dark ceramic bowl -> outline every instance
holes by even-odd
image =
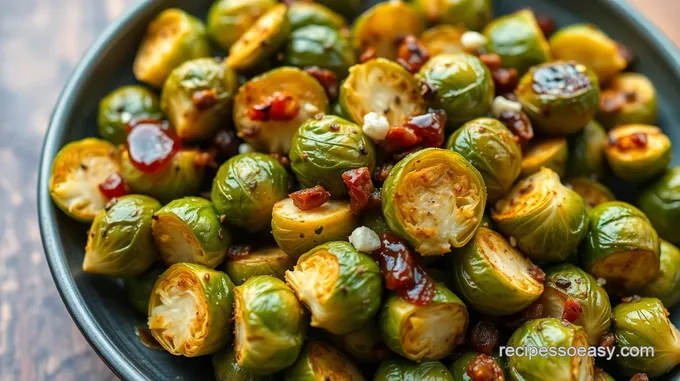
[[[121,289],[121,284],[115,279],[87,274],[81,270],[87,227],[68,218],[52,204],[48,190],[51,163],[59,149],[68,142],[97,134],[96,121],[98,101],[116,87],[135,82],[131,69],[137,47],[150,20],[165,8],[178,7],[203,18],[213,0],[150,0],[135,6],[109,28],[86,54],[65,88],[55,108],[44,143],[40,170],[38,191],[41,233],[48,262],[59,292],[74,320],[88,341],[113,371],[124,380],[213,380],[209,358],[190,359],[175,357],[163,352],[149,350],[136,338],[135,329],[137,324],[143,323],[128,304]],[[671,42],[637,12],[622,0],[497,0],[495,5],[497,14],[509,13],[520,7],[531,7],[539,12],[555,17],[561,26],[583,21],[594,23],[616,39],[622,41],[636,53],[637,60],[633,69],[647,75],[657,87],[660,113],[660,125],[676,144],[674,165],[680,164],[680,129],[675,126],[680,117],[680,56]],[[634,191],[628,186],[610,184],[621,199],[629,198]],[[676,324],[680,324],[680,308],[676,308],[672,315]],[[680,379],[680,368],[665,378],[671,380]]]

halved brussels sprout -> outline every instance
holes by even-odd
[[[301,67],[316,66],[333,71],[339,78],[343,78],[347,76],[349,67],[356,63],[356,57],[348,38],[344,36],[342,32],[334,28],[321,25],[309,25],[296,30],[292,34],[291,39],[288,45],[285,57],[285,63],[288,65]]]
[[[183,140],[197,140],[209,138],[221,127],[228,123],[231,113],[232,99],[238,85],[238,80],[236,75],[233,71],[214,59],[210,58],[202,58],[186,62],[174,69],[164,84],[161,96],[161,108],[174,128],[179,138]]]
[[[294,259],[278,247],[268,247],[236,258],[228,258],[225,264],[225,270],[236,285],[240,285],[250,278],[261,275],[268,275],[283,280],[287,270],[291,270],[294,265]]]
[[[231,158],[220,167],[213,181],[211,198],[218,213],[225,216],[228,223],[254,232],[264,229],[270,225],[272,218],[272,210],[275,203],[287,197],[291,185],[292,179],[284,166],[271,156],[259,153],[249,153],[238,155]]]
[[[605,155],[614,174],[618,177],[629,182],[644,182],[664,172],[672,158],[671,141],[658,127],[647,125],[633,125],[625,125],[614,128],[609,131],[609,141],[605,149]]]
[[[282,280],[269,276],[264,275],[250,278],[244,283],[234,288],[234,343],[235,357],[239,365],[255,375],[263,375],[275,373],[292,365],[298,357],[302,349],[307,326],[307,319],[303,308],[293,292]]]
[[[390,359],[382,362],[375,375],[373,381],[456,381],[448,370],[440,361],[432,360],[427,360],[417,363],[408,360]]]
[[[353,357],[360,362],[367,362],[382,361],[390,356],[390,352],[383,342],[380,334],[380,330],[376,318],[358,330],[344,335],[332,335],[333,342]]]
[[[89,222],[93,220],[99,211],[101,211],[109,200],[99,189],[99,185],[111,175],[120,172],[120,167],[117,149],[109,142],[94,138],[86,138],[66,145],[60,149],[53,161],[49,185],[50,195],[54,203],[65,213],[70,217],[82,222]]]
[[[256,149],[266,152],[288,153],[292,137],[300,125],[317,114],[325,112],[329,103],[324,89],[316,79],[300,69],[291,67],[282,67],[263,74],[250,80],[240,87],[234,103],[234,121],[240,137]],[[290,118],[261,120],[251,120],[251,109],[259,108],[269,100],[267,99],[277,94],[290,98],[290,102],[299,108]]]
[[[652,347],[653,353],[648,352],[635,356],[615,356],[616,360],[623,373],[629,376],[639,373],[645,373],[650,377],[658,377],[670,371],[680,362],[680,333],[668,318],[668,312],[660,300],[653,298],[643,298],[639,300],[620,304],[613,309],[613,332],[616,337],[617,348],[627,348],[640,351]]]
[[[673,167],[666,172],[662,177],[647,187],[640,196],[638,204],[641,210],[646,214],[661,237],[676,244],[680,244],[680,234],[678,234],[678,221],[680,221],[680,167]]]
[[[680,249],[666,241],[660,239],[660,270],[658,276],[653,281],[642,288],[641,292],[643,295],[657,298],[661,300],[666,308],[672,308],[680,299]]]
[[[569,178],[565,181],[565,185],[573,190],[583,198],[588,208],[592,208],[603,203],[616,200],[616,198],[612,192],[604,185],[596,181],[586,177]]]
[[[416,305],[394,294],[390,295],[381,309],[379,320],[382,337],[386,345],[394,352],[411,360],[417,361],[426,360],[437,360],[449,355],[458,344],[462,343],[469,320],[468,312],[464,303],[444,285],[436,282],[433,300],[426,306]]]
[[[656,124],[658,118],[656,89],[649,79],[643,75],[638,73],[623,73],[615,76],[610,83],[601,93],[601,99],[600,108],[597,115],[599,121],[608,128],[612,128],[618,125],[631,124]]]
[[[147,270],[158,257],[158,251],[154,245],[151,228],[153,214],[162,207],[158,201],[150,197],[139,195],[129,195],[118,198],[97,214],[89,230],[82,270],[89,273],[116,276],[136,276]]]
[[[595,74],[584,65],[574,62],[563,62],[557,61],[547,63],[534,67],[522,77],[515,92],[523,109],[532,120],[534,128],[545,134],[558,135],[568,135],[582,130],[588,122],[592,120],[599,106],[599,83]]]
[[[289,37],[291,32],[291,28],[287,13],[289,8],[284,4],[277,4],[268,10],[260,17],[234,42],[229,50],[229,54],[226,60],[226,65],[233,69],[242,71],[250,69],[264,61],[277,51],[281,46]]]
[[[275,375],[261,376],[257,376],[239,365],[235,358],[235,352],[231,346],[227,346],[213,355],[212,359],[212,363],[216,380],[219,381],[275,381],[276,379]]]
[[[441,54],[432,58],[421,68],[416,77],[434,92],[432,106],[447,111],[447,122],[451,125],[457,125],[487,114],[491,107],[494,97],[494,83],[489,70],[479,58],[465,53]]]
[[[346,26],[347,22],[344,17],[325,6],[316,2],[306,1],[298,1],[293,3],[289,6],[288,15],[293,32],[294,31],[300,28],[311,25],[321,25],[330,27],[338,30]]]
[[[416,0],[415,3],[425,14],[430,23],[443,24],[449,24],[463,26],[468,29],[475,30],[480,30],[491,21],[493,14],[493,4],[492,0]]]
[[[151,269],[140,275],[133,277],[128,277],[124,279],[124,285],[129,301],[136,311],[143,315],[147,316],[148,312],[148,307],[153,288],[158,279],[165,269],[161,267],[152,267]]]
[[[216,42],[219,47],[226,51],[254,24],[257,19],[277,4],[276,0],[219,0],[214,3],[210,9],[207,18],[207,31],[212,40]]]
[[[576,249],[585,236],[588,230],[588,217],[585,203],[582,197],[572,190],[561,184],[559,177],[555,172],[543,167],[540,171],[522,180],[516,184],[508,195],[496,203],[491,215],[498,228],[504,235],[517,242],[519,249],[529,257],[534,260],[542,262],[560,262],[568,258]]]
[[[397,163],[391,171],[382,188],[382,210],[390,230],[404,238],[422,255],[440,255],[448,253],[451,249],[464,246],[473,236],[482,219],[487,197],[486,187],[481,174],[460,154],[445,149],[429,148],[411,154]]]
[[[158,97],[155,93],[143,86],[131,85],[121,87],[113,91],[100,101],[98,115],[98,130],[101,137],[115,144],[124,144],[127,132],[127,124],[134,119],[143,118],[162,119],[163,115],[160,108],[160,102]]]
[[[421,95],[419,86],[413,75],[397,63],[382,58],[378,58],[350,67],[349,75],[340,88],[340,103],[344,111],[356,123],[363,125],[365,115],[371,112],[379,113],[386,117],[390,126],[403,124],[410,116],[420,115],[426,112],[424,101]]]
[[[560,30],[551,37],[549,41],[554,60],[574,60],[586,66],[595,72],[600,82],[604,83],[626,67],[628,63],[621,54],[617,43],[600,30],[595,25],[579,24],[575,24],[564,28]]]
[[[501,56],[503,66],[517,69],[520,75],[524,73],[534,66],[551,60],[550,47],[536,20],[534,13],[529,10],[521,10],[512,14],[500,17],[489,23],[483,31],[489,42],[488,50]]]
[[[197,194],[204,177],[205,171],[204,167],[195,165],[195,161],[201,151],[193,149],[184,149],[177,152],[169,163],[155,171],[151,173],[141,171],[135,167],[131,161],[127,150],[123,151],[121,155],[121,165],[122,175],[134,193],[146,194],[156,198],[163,202],[168,202],[174,199],[193,194]]]
[[[154,286],[149,304],[148,315],[148,326],[153,336],[166,351],[177,356],[194,357],[214,353],[229,342],[232,337],[232,327],[231,323],[234,285],[226,274],[197,264],[178,263],[173,265],[162,274]]]
[[[382,288],[382,280],[379,269],[373,258],[357,251],[350,243],[335,241],[318,246],[301,256],[293,270],[286,272],[286,280],[300,300],[311,312],[311,326],[325,329],[333,334],[342,335],[358,330],[369,322],[377,313],[380,307]]]
[[[555,137],[553,138],[537,138],[530,141],[529,145],[522,158],[521,165],[521,176],[525,177],[535,173],[544,167],[551,169],[561,177],[563,176],[566,170],[569,153],[567,139],[563,137]]]
[[[471,241],[464,247],[456,251],[452,257],[453,265],[453,271],[452,278],[457,292],[463,299],[482,313],[493,315],[508,315],[522,310],[538,299],[543,291],[543,285],[541,281],[534,278],[531,272],[534,264],[520,252],[514,248],[499,234],[489,229],[480,227]]]
[[[331,345],[320,341],[311,341],[306,345],[304,350],[293,366],[286,370],[284,380],[287,381],[308,381],[327,380],[350,381],[363,381],[364,378],[359,369],[341,352]]]
[[[373,143],[363,132],[361,127],[337,116],[328,115],[321,118],[310,119],[299,128],[293,137],[291,150],[289,155],[291,167],[302,187],[308,188],[320,184],[335,197],[347,196],[348,189],[342,178],[344,172],[353,169],[364,167],[368,167],[371,172],[375,169],[376,161],[376,155]]]
[[[475,379],[470,377],[467,372],[470,363],[477,358],[480,354],[476,352],[465,352],[459,356],[449,368],[454,380],[457,381],[474,381]],[[484,373],[485,376],[490,377],[495,381],[509,381],[508,375],[504,374],[507,373],[501,364],[500,358],[493,358],[496,362],[497,370],[502,374]]]
[[[438,25],[424,31],[420,38],[421,43],[424,45],[431,57],[444,53],[451,54],[459,53],[464,51],[460,40],[462,36],[466,31],[464,27],[449,25]]]
[[[603,127],[593,119],[579,133],[569,137],[569,158],[567,168],[567,174],[571,177],[594,177],[599,178],[603,176],[605,172],[605,163],[604,150],[607,144],[607,135]]]
[[[316,208],[304,211],[296,207],[292,199],[287,198],[276,203],[273,208],[271,228],[273,236],[279,247],[292,257],[296,258],[308,251],[321,244],[332,241],[346,240],[347,238],[358,225],[358,218],[351,213],[349,201],[341,200],[331,200]]]
[[[148,26],[145,37],[140,46],[133,64],[133,69],[136,79],[158,88],[162,86],[172,70],[184,62],[192,59],[210,56],[211,48],[206,33],[205,27],[200,20],[179,9],[172,8],[164,11],[155,18]]]
[[[362,214],[361,226],[365,226],[377,233],[379,235],[383,233],[387,233],[391,232],[389,227],[383,215],[381,210],[373,210]]]
[[[546,357],[540,356],[508,356],[509,373],[513,380],[544,380],[547,375],[552,381],[592,380],[594,374],[593,357],[575,355],[579,348],[588,347],[587,335],[582,328],[563,320],[552,318],[542,318],[528,321],[514,332],[507,343],[507,347],[521,348],[536,347],[536,349],[547,348],[557,351],[559,347],[568,354],[564,356],[552,355]]]
[[[515,137],[500,121],[490,118],[478,118],[466,123],[452,134],[447,143],[446,148],[458,153],[468,160],[481,173],[487,188],[488,200],[492,202],[505,195],[521,172],[522,154],[520,145],[515,141]]]
[[[609,331],[610,323],[611,307],[608,294],[603,287],[598,284],[595,278],[578,267],[571,264],[563,264],[549,269],[546,273],[545,284],[545,290],[540,299],[544,307],[544,316],[562,319],[568,298],[577,301],[583,313],[572,323],[582,327],[587,335],[587,340],[590,345],[597,346],[601,336]]]
[[[425,21],[423,15],[411,4],[398,0],[379,3],[367,10],[355,20],[351,32],[352,44],[357,53],[360,54],[370,48],[375,49],[377,56],[393,60],[397,58],[398,40],[408,35],[418,36],[425,30]]]
[[[581,259],[584,269],[596,277],[603,277],[609,285],[616,287],[622,287],[627,290],[635,290],[649,283],[655,279],[659,271],[659,256],[660,246],[658,236],[648,219],[640,210],[633,206],[624,202],[614,201],[598,205],[590,211],[590,229],[585,240]]]

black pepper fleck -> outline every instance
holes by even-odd
[[[322,227],[324,226],[319,226],[314,229],[315,234],[320,235],[322,232],[324,228]]]

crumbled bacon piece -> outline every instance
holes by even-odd
[[[384,182],[394,166],[394,164],[392,163],[385,163],[377,168],[375,174],[375,178],[379,183],[383,183]]]
[[[439,147],[443,144],[446,121],[446,114],[442,111],[435,111],[420,115],[411,117],[402,125],[390,127],[387,135],[383,143],[385,150],[389,152],[397,152],[417,145],[421,145],[425,147]]]
[[[538,282],[542,284],[545,280],[545,274],[540,267],[534,265],[528,268],[528,273],[530,277],[531,277]]]
[[[350,204],[351,212],[356,215],[361,214],[371,201],[375,188],[371,178],[370,170],[366,167],[364,167],[345,171],[342,175],[342,179],[348,188],[350,197]]]
[[[377,57],[377,52],[373,47],[369,47],[365,50],[364,50],[359,59],[360,63],[364,63],[372,59],[378,58]]]
[[[647,145],[648,141],[646,133],[637,132],[632,134],[616,138],[610,135],[610,144],[615,145],[617,149],[621,151],[625,151],[637,149],[644,149]]]
[[[321,206],[327,202],[331,197],[330,192],[326,191],[324,187],[320,185],[316,185],[315,187],[303,189],[292,193],[289,195],[293,201],[294,205],[299,209],[304,211],[313,209]]]
[[[499,70],[502,66],[502,62],[501,57],[497,54],[493,53],[489,53],[487,54],[483,54],[479,56],[479,58],[487,67],[490,71]]]
[[[515,90],[518,84],[519,77],[517,69],[511,68],[499,68],[499,69],[491,71],[492,76],[495,86],[495,94],[500,95],[504,94],[511,93]]]
[[[493,323],[488,320],[481,320],[472,330],[470,336],[470,344],[472,348],[478,352],[488,354],[492,354],[498,342],[500,334],[499,331]]]
[[[397,62],[407,70],[412,73],[418,72],[423,65],[429,60],[430,56],[425,47],[412,35],[407,35],[398,47]]]
[[[500,366],[493,357],[487,354],[480,354],[471,360],[467,367],[466,372],[471,381],[504,381],[504,374]]]
[[[527,147],[528,143],[534,136],[533,127],[529,118],[523,111],[519,112],[507,110],[502,112],[498,119],[519,139],[519,141],[523,148]]]
[[[638,373],[631,377],[630,381],[649,381],[649,378],[647,374],[645,373]]]
[[[325,69],[320,68],[316,66],[311,66],[304,69],[306,72],[312,76],[321,84],[330,100],[336,99],[338,92],[338,87],[337,76],[332,71]]]
[[[563,313],[562,314],[562,319],[566,320],[573,323],[582,315],[583,311],[582,307],[578,301],[570,297],[565,301]]]
[[[208,90],[200,90],[193,93],[192,98],[193,103],[199,111],[204,111],[209,109],[215,106],[218,101],[218,97],[216,89],[210,89]]]
[[[248,110],[248,118],[253,121],[264,121],[275,120],[286,121],[295,118],[298,114],[300,107],[298,103],[293,97],[292,95],[277,91],[270,96],[263,99],[261,103],[251,106]]]
[[[555,31],[556,27],[556,23],[553,18],[546,15],[536,15],[536,20],[539,27],[543,33],[546,38],[551,36],[554,31]]]

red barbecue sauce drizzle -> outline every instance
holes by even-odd
[[[170,127],[169,122],[156,119],[138,119],[128,124],[128,130],[125,145],[127,150],[132,164],[141,171],[147,173],[151,173],[156,171],[170,162],[174,156],[181,148],[181,141]]]
[[[126,195],[130,193],[130,189],[125,181],[119,173],[113,173],[106,178],[103,182],[98,185],[100,191],[105,197],[110,198],[120,197]]]

